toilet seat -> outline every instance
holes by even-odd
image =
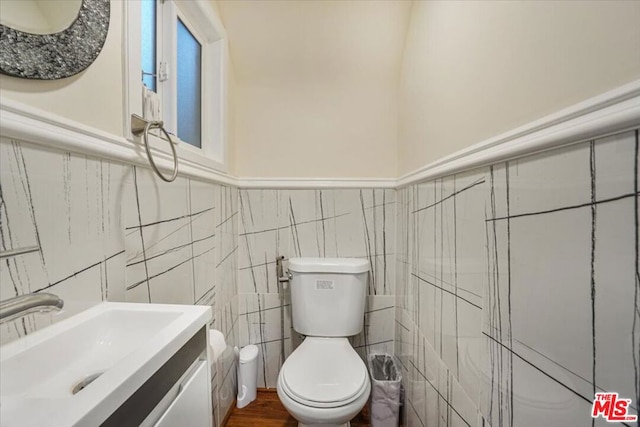
[[[303,405],[318,408],[333,408],[346,405],[360,398],[369,386],[369,380],[366,367],[346,338],[307,337],[303,342],[286,360],[281,369],[281,378],[280,385],[283,392],[293,400]]]
[[[322,402],[312,401],[314,400],[305,399],[294,392],[282,381],[278,384],[281,391],[294,401],[304,406],[316,408],[324,408],[328,409],[342,407],[348,405],[357,400],[361,397],[363,393],[368,393],[369,382],[365,381],[357,392],[350,398],[344,401]]]

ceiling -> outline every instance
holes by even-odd
[[[236,84],[242,86],[279,87],[285,85],[351,85],[366,84],[397,85],[412,1],[401,0],[284,0],[217,0],[230,44],[230,53]]]

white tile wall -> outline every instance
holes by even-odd
[[[104,300],[208,304],[214,308],[213,326],[222,331],[230,345],[259,345],[259,387],[274,387],[280,365],[302,339],[292,330],[289,293],[276,282],[275,255],[363,257],[370,260],[373,269],[368,293],[364,332],[351,341],[363,357],[370,352],[395,352],[402,370],[406,395],[404,426],[467,425],[492,426],[590,425],[589,409],[594,391],[615,391],[632,400],[636,414],[640,376],[640,293],[638,241],[638,134],[633,131],[394,190],[242,190],[181,178],[169,185],[155,178],[149,170],[1,139],[0,144],[0,251],[36,245],[41,250],[0,262],[0,299],[45,289],[64,297],[68,309],[61,315],[33,315],[0,327],[0,340],[4,343],[43,327],[88,304]],[[235,395],[235,362],[230,349],[218,361],[212,381],[215,418],[219,424]]]
[[[125,251],[119,208],[119,190],[124,180],[126,168],[119,164],[91,158],[44,150],[30,145],[7,140],[0,140],[0,251],[36,246],[41,249],[37,252],[2,260],[0,264],[0,299],[5,299],[21,294],[39,291],[53,292],[65,300],[65,311],[54,315],[31,315],[20,320],[3,324],[0,328],[0,342],[6,343],[74,313],[82,307],[107,299],[119,300],[123,298]]]
[[[602,419],[592,422],[590,414],[594,391],[615,391],[633,400],[633,413],[637,412],[640,348],[640,294],[638,240],[638,133],[632,131],[404,188],[398,191],[397,292],[395,352],[400,361],[406,385],[405,425],[581,426],[606,424]]]
[[[214,311],[213,327],[222,330],[230,347],[238,343],[237,252],[238,203],[237,189],[179,177],[172,183],[165,183],[154,176],[150,170],[69,153],[48,150],[17,141],[1,140],[0,148],[0,251],[35,245],[41,247],[38,252],[5,259],[0,264],[0,300],[30,292],[47,290],[65,299],[65,311],[54,315],[33,315],[1,325],[0,342],[8,342],[100,301],[120,301],[211,305]],[[212,377],[214,418],[220,423],[236,395],[235,361],[231,348],[219,360]]]
[[[239,259],[238,280],[240,295],[240,341],[242,345],[257,344],[261,351],[259,359],[259,387],[275,387],[280,366],[301,339],[292,328],[289,293],[276,282],[275,257],[281,255],[288,259],[292,257],[356,257],[369,259],[372,266],[363,334],[353,338],[352,343],[362,356],[370,352],[393,352],[393,322],[395,254],[395,191],[382,189],[344,190],[277,190],[257,189],[240,191]]]

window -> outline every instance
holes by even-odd
[[[177,128],[179,139],[197,147],[201,147],[201,91],[202,87],[201,80],[201,45],[181,20],[177,19],[177,106],[178,110],[177,121]]]
[[[144,85],[149,89],[155,92],[157,91],[156,84],[156,52],[157,48],[156,39],[157,17],[156,4],[156,0],[142,0],[141,5],[141,60],[142,80]]]
[[[142,101],[143,86],[157,94],[160,101],[162,119],[167,130],[176,136],[178,153],[181,161],[196,163],[200,166],[221,170],[225,169],[226,70],[227,48],[225,31],[208,0],[142,0],[125,2],[127,24],[124,32],[128,46],[127,58],[128,82],[125,134],[131,136],[128,127],[130,113],[142,114]],[[165,141],[152,141],[152,151],[170,152]]]

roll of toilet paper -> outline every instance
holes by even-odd
[[[211,363],[215,362],[226,349],[227,347],[224,336],[220,331],[213,329],[209,329],[209,347],[211,355]]]
[[[142,88],[143,110],[143,116],[145,120],[152,121],[157,121],[161,120],[161,116],[160,107],[161,103],[158,94],[148,89],[143,85]]]

